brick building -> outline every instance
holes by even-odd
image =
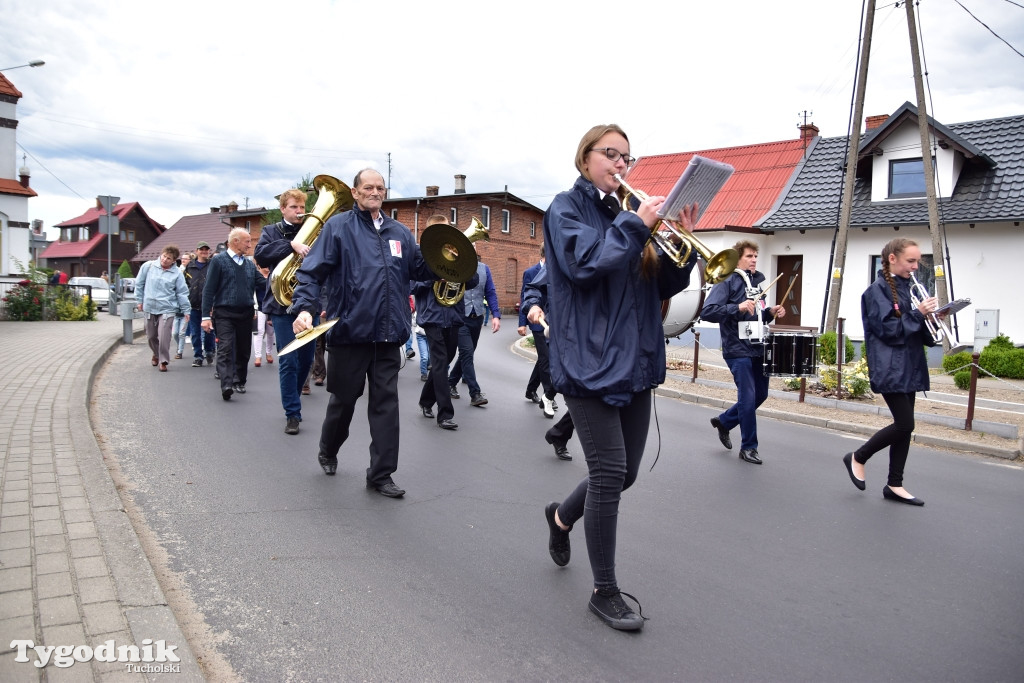
[[[475,193],[467,193],[465,187],[466,175],[456,175],[454,193],[449,195],[439,195],[439,186],[427,186],[424,196],[389,199],[383,203],[383,211],[411,229],[418,242],[429,217],[436,214],[444,215],[462,231],[467,230],[474,215],[488,228],[489,240],[479,240],[475,244],[479,258],[490,267],[502,311],[512,311],[519,298],[523,271],[538,262],[543,236],[542,222],[544,211],[507,191]]]

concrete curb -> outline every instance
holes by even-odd
[[[876,429],[855,423],[796,414],[777,410],[759,409],[758,416],[853,434],[870,436]],[[974,444],[967,444],[952,439],[915,434],[912,440],[916,443],[952,451],[982,454],[1012,460],[1021,455],[1021,449],[1010,449]],[[727,408],[732,402],[661,386],[655,389],[656,394],[714,408]],[[881,415],[886,412],[878,407],[845,403],[834,399],[824,399],[817,397],[805,397],[806,403],[842,412]],[[1017,438],[1016,426],[974,420],[977,431],[1007,438]],[[965,423],[964,419],[916,413],[915,420],[949,427],[963,429]],[[520,338],[512,343],[512,351],[522,357],[535,360],[537,355],[532,349],[524,348],[521,343],[526,338]],[[798,397],[795,393],[772,390],[769,394],[774,398],[797,401]],[[734,385],[697,378],[696,383],[707,386],[730,388]],[[678,380],[684,381],[690,378],[669,374]]]

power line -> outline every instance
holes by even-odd
[[[22,151],[33,159],[40,167],[48,173],[61,184],[81,199],[86,199],[81,195],[68,185],[51,171],[37,158],[20,143],[17,143],[18,147],[22,149]]]
[[[986,24],[979,19],[958,0],[953,0],[976,21],[984,27],[997,38],[1005,44],[1018,55],[1024,58],[1024,55],[1012,45],[1004,39]],[[1018,3],[1010,3],[1014,5]]]

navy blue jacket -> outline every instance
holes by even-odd
[[[302,226],[293,226],[282,221],[264,227],[253,253],[254,260],[261,267],[267,267],[273,271],[280,261],[294,254],[291,243]],[[261,301],[261,310],[268,315],[285,315],[288,311],[274,297],[270,287],[270,277],[265,279],[265,295]]]
[[[431,280],[417,281],[410,284],[415,300],[417,324],[422,327],[430,326],[445,327],[463,326],[466,314],[462,300],[451,307],[441,305],[437,300],[433,292],[433,286],[437,277],[433,275]],[[475,272],[472,279],[465,284],[468,291],[479,284],[479,276]]]
[[[912,305],[910,297],[910,279],[893,275],[896,286],[901,316],[897,318],[890,287],[880,272],[876,279],[863,293],[861,299],[861,311],[869,369],[871,390],[876,393],[911,393],[930,390],[930,380],[924,347],[937,345],[926,326],[923,315]]]
[[[697,258],[696,250],[687,265],[680,269],[662,253],[657,276],[646,280],[640,273],[641,256],[650,232],[638,216],[622,210],[616,217],[600,200],[599,192],[592,182],[580,176],[571,190],[557,194],[544,216],[548,307],[550,331],[549,344],[551,381],[556,391],[572,397],[601,397],[612,405],[626,405],[632,394],[655,387],[665,381],[665,347],[661,315],[661,299],[667,299],[688,286],[690,271]]]
[[[544,328],[540,325],[531,324],[527,321],[526,316],[528,310],[525,305],[527,295],[526,291],[529,284],[536,278],[543,268],[543,264],[539,262],[525,270],[523,274],[520,299],[519,322],[519,327],[528,326],[531,331],[535,333],[542,333]]]
[[[321,287],[326,289],[325,303],[328,320],[340,319],[328,332],[327,345],[335,345],[377,342],[404,343],[411,334],[411,318],[409,307],[410,281],[433,278],[409,229],[404,225],[385,215],[380,232],[375,228],[369,212],[356,208],[329,218],[296,274],[297,282],[290,313],[305,311],[316,317],[321,310]]]
[[[738,306],[748,299],[746,292],[746,285],[739,272],[734,272],[723,281],[712,287],[700,314],[700,318],[705,321],[719,323],[723,358],[760,357],[764,354],[763,344],[754,344],[747,340],[739,338],[738,323],[744,321],[754,321],[758,319],[757,315],[740,312]],[[763,273],[755,271],[752,275],[748,275],[751,285],[755,287],[766,279]],[[761,311],[763,322],[771,322],[775,318],[768,307]]]

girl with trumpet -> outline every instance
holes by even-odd
[[[929,372],[923,348],[937,343],[927,329],[926,318],[936,312],[939,303],[935,297],[926,298],[914,307],[911,294],[912,274],[919,269],[921,253],[917,243],[905,238],[896,238],[887,243],[881,252],[882,268],[875,281],[862,293],[861,304],[866,354],[870,369],[870,383],[872,391],[882,395],[893,417],[893,423],[876,432],[865,444],[843,458],[850,479],[859,490],[866,490],[865,465],[872,456],[885,447],[889,447],[889,469],[887,485],[883,489],[884,499],[916,506],[924,506],[924,501],[911,495],[903,486],[903,475],[914,425],[914,409],[916,392],[930,390]]]
[[[561,503],[550,503],[544,511],[549,528],[549,552],[556,565],[565,566],[570,558],[569,532],[582,517],[594,583],[589,608],[608,625],[618,630],[640,630],[644,621],[624,601],[615,574],[617,510],[622,492],[631,486],[637,475],[648,433],[653,388],[665,380],[665,351],[659,303],[687,287],[697,250],[681,268],[648,242],[664,197],[647,197],[633,212],[620,210],[624,190],[619,179],[634,163],[626,134],[616,125],[598,125],[587,132],[579,143],[575,162],[580,175],[571,190],[556,195],[544,217],[548,309],[551,314],[549,346],[550,377],[554,390],[563,394],[583,448],[589,474]],[[529,287],[524,305],[529,322],[538,325],[543,318],[538,292]],[[681,223],[691,231],[697,206],[692,205],[681,211]]]

